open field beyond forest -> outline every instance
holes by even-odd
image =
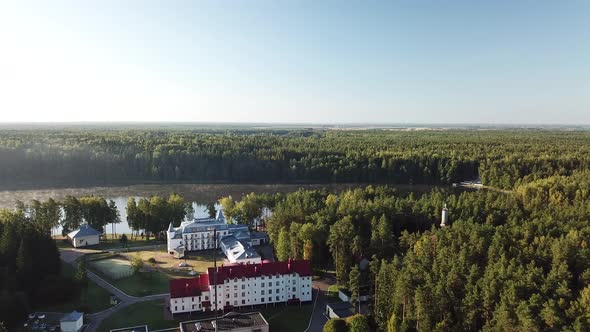
[[[141,325],[148,325],[149,330],[161,329],[178,327],[179,323],[183,321],[208,318],[212,316],[212,313],[195,313],[190,315],[178,316],[174,319],[170,318],[166,311],[166,303],[161,300],[154,300],[135,304],[123,309],[104,320],[98,331],[108,331],[111,329]],[[254,308],[246,308],[243,312],[249,312],[260,311],[269,323],[271,332],[303,332],[307,327],[313,308],[313,304],[306,304],[301,306],[295,305],[286,306],[282,305]]]

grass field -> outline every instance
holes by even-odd
[[[150,295],[168,293],[169,291],[169,283],[170,277],[157,271],[151,272],[140,272],[129,277],[117,280],[112,282],[113,285],[129,295],[141,297]]]
[[[88,267],[97,274],[105,279],[119,289],[129,295],[138,297],[157,294],[167,293],[169,290],[169,284],[170,276],[159,271],[139,272],[133,275],[133,271],[122,278],[112,278],[120,275],[112,271],[123,271],[123,269],[131,269],[129,261],[122,258],[109,258],[88,262]]]
[[[198,272],[205,272],[207,268],[213,266],[213,252],[209,251],[193,255],[181,260],[176,259],[171,255],[164,251],[159,250],[153,251],[142,250],[133,252],[121,253],[116,256],[105,259],[92,260],[87,263],[89,267],[122,291],[133,296],[143,296],[166,293],[169,291],[169,280],[175,278],[183,277],[185,278],[190,277],[188,273],[191,269]],[[129,261],[138,256],[144,261],[144,272],[133,274]],[[177,266],[182,262],[186,262],[188,266],[181,268]],[[154,258],[157,262],[154,264],[148,262],[149,258]],[[102,255],[92,255],[101,258],[107,257],[110,254]]]
[[[155,251],[151,250],[142,250],[126,253],[122,253],[120,254],[130,260],[134,257],[139,256],[148,266],[147,262],[150,258],[154,258],[156,260],[156,264],[152,267],[163,273],[173,276],[188,276],[187,271],[192,270],[203,273],[206,272],[207,268],[213,266],[213,251],[207,251],[196,253],[190,253],[183,259],[177,259],[175,258],[164,250],[159,250]],[[184,262],[189,266],[182,268],[178,267],[180,262]],[[218,254],[218,263],[224,258]]]
[[[130,234],[127,234],[128,240],[127,244],[124,246],[119,240],[120,234],[118,234],[116,239],[113,239],[111,234],[103,236],[99,244],[87,247],[88,249],[103,250],[115,249],[140,247],[149,246],[165,246],[166,242],[165,241],[157,240],[153,238],[149,240],[139,238],[132,239]],[[56,243],[59,248],[72,248],[71,242],[66,239],[62,236],[55,236]]]
[[[107,259],[102,259],[90,261],[88,265],[95,269],[99,271],[113,280],[117,280],[131,276],[133,273],[133,269],[130,264],[130,261],[120,258],[105,258]]]
[[[135,304],[122,309],[104,320],[98,329],[98,331],[108,331],[112,329],[142,325],[148,325],[150,331],[152,330],[170,328],[179,326],[180,321],[164,319],[164,313],[165,307],[164,300],[157,300],[153,301],[148,301]]]

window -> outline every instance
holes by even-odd
[[[245,278],[242,278],[242,282],[245,282]]]
[[[245,289],[245,285],[243,283],[242,288],[243,289]]]
[[[193,303],[192,308],[193,309],[195,309],[195,305]]]
[[[268,300],[270,302],[272,302],[272,297],[269,297]]]
[[[234,306],[237,306],[238,304],[237,300],[234,301]]]
[[[272,294],[272,289],[269,289],[268,294]]]
[[[279,286],[279,281],[277,281],[276,284],[276,286]]]
[[[245,297],[245,292],[242,292],[242,297]]]
[[[230,294],[228,292],[226,295],[226,298],[229,298],[230,296]]]
[[[205,296],[205,299],[206,301],[210,299],[209,298],[208,296]]]
[[[272,282],[269,282],[268,285],[270,288],[272,286]]]
[[[279,301],[279,296],[276,296],[276,301]]]
[[[296,287],[292,287],[292,291],[295,292],[296,291]]]
[[[230,302],[228,301],[226,301],[226,306],[229,306]]]
[[[245,304],[245,300],[242,300],[242,304]]]
[[[264,302],[264,298],[261,298],[261,302]]]
[[[174,309],[174,311],[178,311],[177,306],[175,306]]]
[[[261,295],[265,295],[265,291],[263,290],[261,290]]]

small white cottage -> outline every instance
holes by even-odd
[[[72,244],[75,248],[88,246],[95,245],[99,244],[99,238],[101,233],[93,228],[86,224],[82,224],[79,229],[68,233],[68,237],[72,242]]]
[[[60,321],[60,326],[61,332],[76,332],[80,331],[83,325],[83,313],[75,311],[72,312],[64,316]]]

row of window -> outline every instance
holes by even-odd
[[[285,296],[275,296],[275,300],[274,302],[284,301],[285,300]],[[201,305],[199,302],[195,307],[194,303],[192,306],[192,310],[199,310],[201,309]],[[245,302],[250,302],[250,300],[248,299],[242,299],[241,302],[242,306],[248,304]],[[261,297],[260,299],[260,303],[266,303],[265,301],[265,297]],[[268,303],[272,303],[273,302],[272,297],[271,295],[269,298],[268,296]],[[238,306],[238,301],[234,299],[233,304],[234,306]],[[178,312],[178,306],[174,306],[174,312]],[[181,307],[181,311],[185,311],[185,307],[183,304]],[[230,305],[230,301],[226,301],[225,305],[228,306]],[[308,291],[307,293],[303,293],[303,295],[307,295],[311,294]],[[295,295],[292,295],[292,298],[295,299]]]

